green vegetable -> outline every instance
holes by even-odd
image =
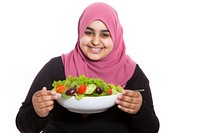
[[[91,94],[95,91],[96,87],[96,85],[94,84],[91,84],[87,85],[85,94]]]
[[[71,97],[71,96],[66,94],[67,91],[68,90],[71,88],[75,88],[78,89],[78,87],[84,84],[87,86],[86,89],[86,91],[82,94],[75,93],[74,96],[79,100],[83,98],[84,97],[100,96],[113,95],[117,94],[122,92],[123,89],[122,88],[120,85],[117,85],[117,86],[112,83],[107,83],[103,80],[99,78],[89,78],[84,75],[80,75],[82,76],[76,77],[69,76],[64,80],[60,80],[52,82],[53,90],[56,91],[56,86],[61,85],[65,85],[67,88],[67,90],[65,91],[62,92],[62,98],[67,99]],[[95,91],[96,89],[100,89],[98,88],[102,88],[102,90],[100,94],[99,91]],[[106,93],[111,89],[112,89],[112,94],[108,93],[110,94]],[[99,93],[96,93],[97,92]]]

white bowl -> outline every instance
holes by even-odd
[[[90,97],[84,97],[80,100],[77,100],[73,95],[71,98],[67,99],[63,99],[61,96],[61,94],[57,93],[57,102],[61,105],[69,110],[69,111],[77,113],[90,114],[94,113],[98,113],[102,112],[115,105],[115,100],[118,98],[116,97],[120,94],[106,96]]]

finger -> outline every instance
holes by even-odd
[[[56,93],[55,95],[54,92],[49,91],[49,93],[44,93],[46,94],[45,96],[43,92],[38,91],[40,92],[36,92],[33,97],[33,99],[32,99],[34,104],[39,103],[37,105],[43,102],[52,101],[56,99],[57,97]],[[40,91],[44,91],[47,89],[44,89]]]
[[[57,95],[55,91],[51,90],[51,95],[52,99],[56,100],[57,99]]]
[[[138,112],[138,109],[139,111],[141,104],[140,106],[140,101],[138,98],[134,100],[137,100],[135,102],[131,101],[133,102],[128,102],[121,100],[115,102],[118,102],[118,108],[128,113],[134,113]]]
[[[127,107],[130,105],[128,104],[137,104],[141,101],[140,100],[139,98],[133,98],[125,97],[124,99],[120,100],[120,103],[118,104],[121,104]]]
[[[140,100],[139,102],[139,99],[132,99],[134,100],[127,101],[123,100],[119,100],[118,105],[120,105],[126,108],[134,108],[135,106],[135,105],[139,104]]]
[[[50,98],[54,100],[57,99],[57,96],[55,91],[51,90],[47,90],[46,86],[45,88],[44,86],[42,89],[43,92],[42,93],[41,91],[42,95],[45,95],[43,96],[48,95],[52,97]]]
[[[127,108],[120,105],[118,105],[118,108],[125,112],[132,114],[134,114],[138,112],[137,108],[136,107],[132,109],[133,108]]]
[[[122,94],[121,96],[120,94],[117,98],[116,103],[123,106],[129,107],[130,105],[129,104],[137,103],[137,98],[130,97]]]
[[[35,96],[38,97],[45,96],[46,95],[50,95],[54,94],[51,90],[47,90],[47,88],[45,87],[43,87],[42,90],[41,90],[37,92],[36,92]]]
[[[132,90],[124,90],[123,89],[122,94],[130,97],[139,97],[140,96],[140,92]]]
[[[35,98],[38,103],[43,102],[49,101],[53,101],[55,99],[50,95],[44,95],[46,96],[35,97]]]
[[[117,97],[117,100],[131,103],[137,103],[137,98],[140,98],[136,96],[136,98],[134,93],[136,92],[133,92],[133,94],[129,94],[124,91],[124,93],[123,93]],[[127,94],[128,94],[128,95],[127,96]],[[119,103],[119,102],[118,101],[118,103]]]
[[[118,96],[116,102],[118,104],[123,104],[125,102],[131,102],[133,98],[122,94]]]
[[[54,107],[54,105],[53,105],[43,108],[37,110],[37,114],[41,117],[45,117],[49,114],[49,110],[50,112]]]
[[[54,105],[54,101],[47,101],[43,102],[39,102],[34,104],[37,106],[38,109],[48,108],[47,107]]]
[[[134,107],[134,104],[140,104],[142,100],[142,98],[140,97],[133,97],[132,95],[132,97],[125,95],[122,94],[117,97],[116,104],[118,104],[127,108],[131,108]]]

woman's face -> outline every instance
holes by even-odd
[[[87,57],[92,60],[97,61],[102,59],[105,57],[112,51],[113,47],[113,43],[110,32],[109,31],[104,23],[100,21],[93,21],[86,29],[83,35],[80,40],[80,45],[81,49],[85,55]]]

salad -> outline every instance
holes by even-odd
[[[84,97],[94,97],[101,96],[114,95],[122,92],[122,87],[119,85],[117,85],[117,86],[111,83],[107,83],[103,80],[98,78],[89,78],[84,75],[80,75],[82,76],[76,77],[68,76],[65,80],[61,80],[55,81],[52,83],[53,89],[56,92],[60,94],[61,94],[62,98],[67,99],[73,96],[74,96],[79,100],[83,98]]]

